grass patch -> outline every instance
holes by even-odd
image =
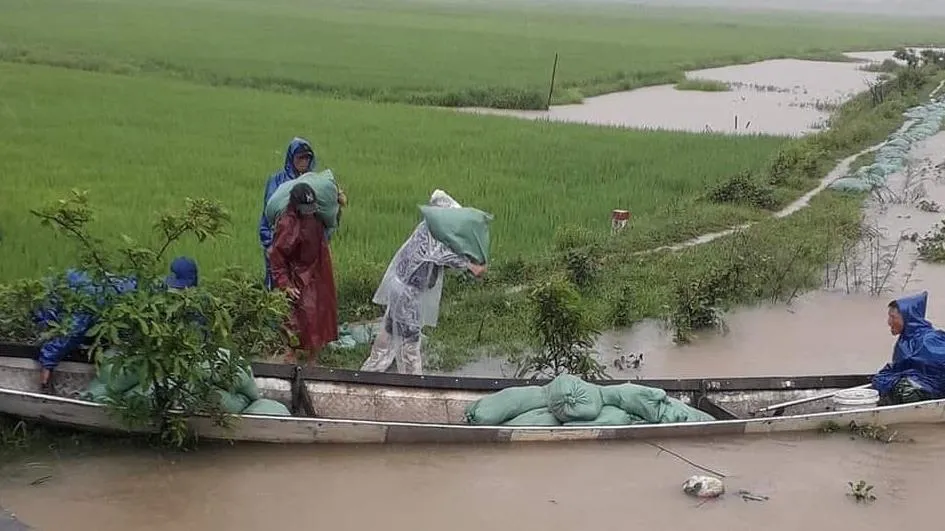
[[[648,241],[669,242],[762,215],[749,207],[701,202],[705,190],[740,170],[760,171],[785,140],[777,138],[624,131],[567,124],[544,124],[391,105],[379,105],[197,86],[180,82],[138,79],[34,66],[0,64],[6,104],[5,124],[0,133],[0,196],[16,199],[0,212],[3,235],[0,280],[35,277],[48,268],[69,266],[74,250],[38,225],[28,213],[76,187],[89,189],[99,214],[91,229],[98,234],[149,238],[154,213],[181,204],[186,196],[217,198],[232,211],[234,231],[229,239],[200,245],[186,242],[172,248],[171,254],[193,254],[206,272],[233,264],[262,272],[262,254],[256,233],[265,178],[282,165],[284,147],[294,131],[304,131],[314,140],[321,165],[334,170],[352,202],[332,246],[346,316],[372,309],[368,302],[389,260],[420,218],[417,204],[425,202],[434,188],[445,188],[460,201],[494,213],[493,255],[532,260],[546,250],[558,226],[576,224],[597,232],[608,231],[611,208],[629,208],[639,221],[634,232],[649,231]],[[36,164],[37,153],[43,153],[43,164]]]
[[[676,90],[687,91],[720,92],[726,92],[732,90],[728,83],[712,80],[693,78],[688,78],[674,85]]]
[[[554,54],[559,54],[554,102],[565,103],[592,95],[678,81],[684,70],[780,57],[839,58],[841,50],[885,48],[941,40],[940,21],[794,14],[753,14],[719,10],[672,9],[611,4],[546,3],[537,8],[531,3],[494,1],[463,3],[434,1],[352,0],[290,0],[221,2],[214,0],[6,0],[0,23],[0,56],[2,60],[125,74],[151,73],[212,84],[294,92],[311,92],[336,97],[443,106],[479,106],[532,109],[545,108]]]

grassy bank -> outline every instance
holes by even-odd
[[[483,106],[532,109],[545,107],[554,54],[559,54],[555,102],[574,102],[585,96],[680,80],[683,70],[779,57],[839,58],[839,52],[852,49],[886,49],[908,43],[926,43],[941,40],[940,21],[790,14],[743,14],[727,11],[652,8],[601,3],[586,7],[567,3],[398,1],[386,0],[292,0],[221,2],[213,0],[7,0],[0,21],[0,60],[136,75],[155,74],[212,84],[294,92],[310,92],[338,97],[445,106]]]
[[[586,308],[600,328],[624,327],[646,318],[667,318],[685,339],[691,329],[718,323],[719,313],[736,305],[768,301],[786,301],[823,283],[824,266],[838,259],[841,247],[861,236],[860,222],[862,195],[837,193],[829,190],[814,198],[808,207],[785,219],[768,218],[732,236],[676,252],[633,254],[655,246],[661,233],[633,228],[613,238],[578,227],[558,231],[555,250],[538,262],[507,263],[485,286],[454,286],[464,294],[454,299],[443,312],[441,329],[432,335],[437,354],[433,364],[445,369],[455,368],[482,354],[503,355],[527,348],[530,310],[523,292],[509,292],[508,285],[523,285],[559,272],[581,287]],[[907,72],[898,80],[891,81],[885,101],[877,102],[865,93],[839,108],[830,119],[833,129],[785,144],[762,173],[737,175],[707,192],[700,201],[751,203],[781,204],[777,197],[794,196],[813,187],[841,159],[879,142],[905,122],[901,112],[921,102],[944,76],[937,70]],[[677,231],[685,225],[686,209],[674,211],[680,222],[672,227]],[[492,345],[482,338],[502,338]]]

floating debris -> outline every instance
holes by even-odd
[[[725,488],[723,483],[720,479],[708,476],[691,476],[683,485],[683,491],[688,495],[700,498],[717,498],[725,492]]]

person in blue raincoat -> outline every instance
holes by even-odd
[[[306,173],[314,171],[317,161],[311,144],[303,138],[296,137],[290,143],[286,151],[283,169],[270,177],[267,181],[264,193],[263,210],[259,224],[259,238],[263,249],[265,269],[265,278],[264,282],[267,289],[273,289],[273,283],[268,253],[274,240],[274,227],[270,225],[265,213],[265,207],[274,192],[281,184],[297,178]],[[339,202],[342,206],[346,205],[346,198],[343,191],[339,188]]]
[[[898,336],[893,352],[892,360],[881,369],[872,379],[872,387],[878,391],[882,405],[908,403],[945,397],[945,331],[937,329],[925,318],[928,298],[928,291],[920,294],[904,297],[889,303],[887,322],[893,335]]]
[[[42,344],[39,357],[41,368],[40,384],[43,392],[53,392],[52,381],[53,372],[65,356],[79,348],[87,342],[87,333],[94,323],[94,316],[87,313],[72,315],[72,324],[65,334],[52,338]],[[198,285],[198,271],[195,261],[187,257],[178,257],[171,263],[170,272],[164,282],[166,287],[172,289],[186,289]],[[66,284],[69,289],[88,294],[100,293],[103,287],[95,285],[84,271],[69,269],[66,274]],[[47,329],[50,323],[58,321],[61,309],[55,301],[51,302],[40,309],[35,317],[41,329]],[[138,288],[136,280],[129,278],[112,277],[111,282],[119,294],[132,291]],[[99,297],[97,301],[100,305],[105,301]]]
[[[39,361],[41,368],[40,384],[43,392],[53,392],[52,387],[53,372],[65,356],[82,346],[87,341],[87,333],[94,323],[94,316],[88,313],[80,313],[72,316],[72,320],[67,332],[46,341],[40,346]],[[66,271],[66,287],[79,293],[92,294],[100,293],[104,286],[95,285],[85,272],[73,269]],[[33,316],[41,330],[46,330],[50,324],[60,321],[59,314],[62,310],[58,301],[52,300],[38,310]],[[119,294],[137,289],[137,284],[134,279],[114,277],[110,281]],[[99,296],[97,300],[99,304],[103,303],[103,299]]]

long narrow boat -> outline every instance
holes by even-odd
[[[829,400],[810,400],[820,395],[869,383],[870,375],[634,380],[637,384],[665,389],[668,394],[712,415],[717,421],[664,424],[639,424],[624,426],[566,426],[544,427],[476,426],[464,423],[464,411],[469,404],[487,394],[509,387],[536,384],[529,380],[420,376],[301,367],[255,362],[252,369],[262,396],[291,406],[294,416],[239,415],[229,428],[218,427],[209,417],[193,417],[188,421],[195,432],[203,439],[287,443],[450,443],[671,438],[734,434],[805,431],[819,430],[826,422],[891,425],[945,422],[945,399],[898,406],[875,407],[838,411]],[[93,365],[69,360],[57,368],[55,396],[39,393],[35,346],[0,344],[0,413],[19,418],[91,431],[130,433],[101,405],[76,398],[94,377]],[[757,411],[771,405],[795,402],[790,409],[775,407],[758,416]],[[594,382],[603,385],[621,384],[623,379]],[[144,427],[134,432],[148,433],[154,428]]]

